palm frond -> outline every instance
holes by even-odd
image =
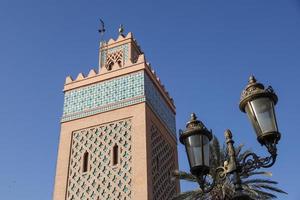
[[[238,157],[237,158],[238,162],[242,161],[247,154],[252,153],[254,153],[250,150],[245,150],[244,152],[240,153]]]
[[[266,179],[250,179],[243,181],[243,184],[254,184],[258,183],[273,184],[278,184],[278,182],[272,180]]]
[[[272,175],[272,173],[271,172],[259,171],[255,171],[253,172],[249,172],[245,174],[242,175],[241,178],[247,178],[251,176],[259,175],[263,175],[269,177],[273,176]]]
[[[253,188],[247,188],[249,189],[244,189],[249,196],[255,199],[261,199],[265,200],[272,199],[276,198],[277,196],[271,193],[260,190]]]
[[[221,164],[220,145],[218,139],[214,136],[210,144],[210,158],[211,166],[215,167],[216,168]]]
[[[176,179],[179,179],[193,182],[197,182],[197,178],[193,175],[190,173],[185,172],[183,171],[175,170],[172,172],[172,176]]]
[[[201,196],[203,196],[204,195],[201,189],[197,189],[195,190],[184,192],[183,192],[174,197],[173,196],[173,200],[189,200],[196,199],[196,197],[200,195]]]
[[[237,154],[235,154],[238,158],[238,156],[241,152],[243,147],[244,147],[244,144],[240,144],[236,149],[235,147],[235,153]]]
[[[256,184],[255,187],[260,188],[261,188],[275,192],[279,193],[288,194],[288,193],[276,187],[270,185],[264,184]]]

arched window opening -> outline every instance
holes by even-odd
[[[118,163],[118,155],[119,157],[118,152],[119,154],[118,150],[118,146],[116,143],[113,148],[113,156],[112,161],[113,165],[117,165]]]
[[[85,152],[83,156],[83,168],[82,169],[83,173],[87,172],[88,170],[88,158],[89,156],[88,152]]]
[[[112,68],[114,64],[114,62],[110,62],[107,67],[107,69],[109,72]]]
[[[117,61],[119,67],[122,67],[122,61],[120,60]]]

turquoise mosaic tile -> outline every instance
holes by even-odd
[[[65,92],[63,115],[62,122],[68,121],[116,109],[147,101],[151,108],[162,121],[173,135],[176,137],[175,115],[164,99],[161,94],[145,72],[137,72],[131,74],[98,83],[88,86]]]
[[[71,114],[93,109],[106,105],[133,98],[139,96],[144,96],[144,76],[143,72],[139,72],[128,75],[116,78],[88,86],[77,89],[72,90],[65,93],[63,114],[63,117],[67,116]]]
[[[175,115],[171,110],[156,87],[152,82],[150,78],[146,75],[145,76],[145,88],[146,100],[150,105],[152,109],[160,118],[167,126],[168,128],[174,135],[176,138],[176,128]]]
[[[72,120],[89,116],[104,112],[105,112],[116,109],[125,107],[143,102],[147,101],[145,100],[147,99],[143,96],[137,98],[128,100],[123,102],[121,102],[111,105],[109,105],[97,108],[92,110],[88,110],[84,112],[76,113],[67,116],[63,116],[62,121],[63,122]]]

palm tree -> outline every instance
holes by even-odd
[[[287,194],[286,192],[276,187],[277,182],[269,179],[262,178],[261,176],[271,177],[273,175],[269,172],[259,171],[256,171],[241,175],[243,191],[248,194],[252,199],[259,200],[269,200],[277,198],[274,193],[282,193]],[[205,200],[230,200],[234,194],[234,190],[233,177],[229,176],[224,181],[217,183],[213,189],[208,194],[204,194],[200,188],[194,190],[181,193],[172,199],[174,200],[194,200],[198,199]],[[222,149],[216,137],[214,137],[210,145],[210,150],[211,154],[210,159],[211,172],[213,172],[217,167],[222,166],[225,161],[228,160],[228,155],[224,144]],[[193,175],[189,173],[181,171],[176,170],[172,173],[174,178],[193,182],[197,182],[197,178]],[[242,151],[243,145],[236,148],[237,161],[240,162],[247,153],[251,152],[250,150]]]

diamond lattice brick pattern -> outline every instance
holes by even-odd
[[[105,63],[105,65],[109,63],[108,60],[109,62],[109,55],[112,55],[116,53],[116,52],[120,52],[122,55],[122,60],[124,64],[129,58],[129,44],[125,44],[123,45],[117,46],[109,49],[103,50],[101,52],[101,58],[102,62],[100,63]]]
[[[175,163],[174,150],[170,144],[164,138],[157,126],[153,123],[151,126],[151,144],[152,150],[151,155],[152,163],[152,173],[153,195],[153,200],[165,200],[172,199],[176,193],[176,185],[171,179],[171,172],[175,170],[176,166]]]
[[[132,175],[132,155],[131,151],[132,145],[132,126],[131,119],[125,119],[120,121],[104,124],[90,128],[73,132],[72,138],[72,142],[69,173],[67,189],[67,200],[126,200],[131,199]],[[115,166],[112,165],[112,149],[116,143],[119,147],[119,153],[118,164]],[[88,168],[87,172],[83,172],[83,156],[85,152],[88,152],[89,157]]]
[[[105,64],[107,69],[110,70],[111,70],[112,65],[114,65],[114,63],[118,63],[120,68],[121,67],[123,66],[123,51],[118,51],[114,53],[112,53],[107,55],[106,62]]]

